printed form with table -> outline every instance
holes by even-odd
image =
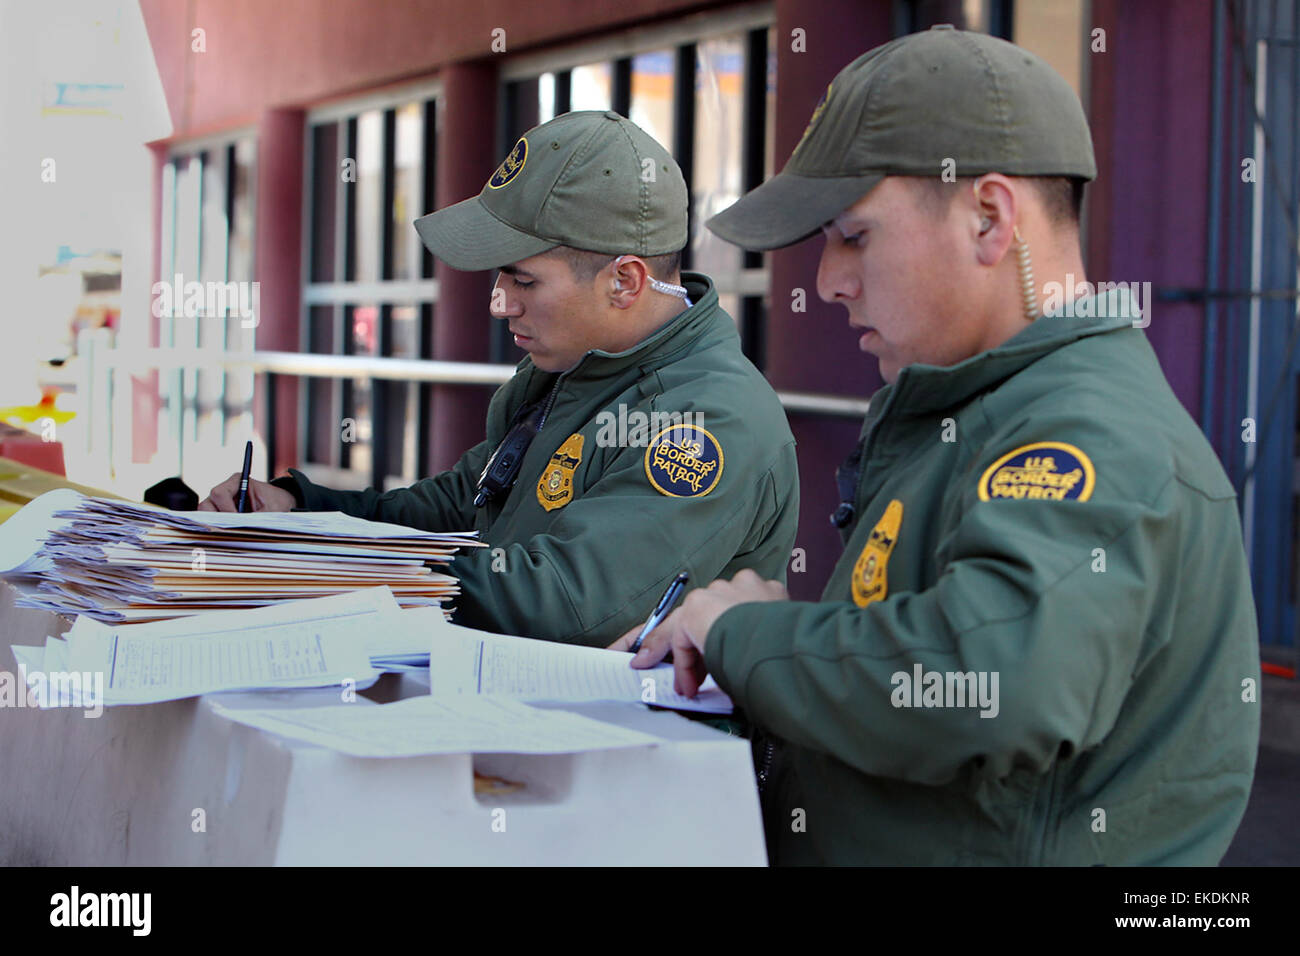
[[[459,593],[452,558],[485,545],[472,533],[434,533],[332,513],[185,513],[61,488],[42,494],[0,523],[0,628],[13,658],[9,670],[0,669],[0,759],[19,771],[0,800],[0,861],[85,864],[340,863],[758,863],[766,860],[748,741],[701,722],[733,712],[732,701],[710,680],[693,699],[675,693],[671,663],[634,671],[629,653],[488,633],[449,622]],[[221,839],[191,840],[189,815],[214,804],[221,810]],[[685,800],[712,799],[717,811],[684,826],[676,808]],[[504,807],[512,814],[511,840],[496,833]]]

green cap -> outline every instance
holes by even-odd
[[[676,252],[687,242],[687,190],[680,168],[667,151],[637,125],[613,111],[581,111],[564,114],[523,134],[477,196],[417,219],[414,225],[428,250],[453,268],[470,271],[497,268],[544,252],[558,245],[613,255],[632,254],[647,257]]]
[[[997,172],[1012,176],[1096,177],[1091,136],[1081,104],[1069,84],[1040,57],[999,38],[942,25],[883,44],[857,58],[833,78],[784,170],[706,222],[709,229],[729,242],[751,250],[775,249],[805,239],[860,199],[888,175],[940,176],[947,170],[957,177]]]

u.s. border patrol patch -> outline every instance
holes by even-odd
[[[512,181],[523,168],[527,158],[528,146],[526,138],[521,137],[488,181],[489,188],[498,189],[503,187]]]
[[[537,488],[537,500],[546,511],[558,509],[569,503],[573,496],[573,480],[576,469],[581,462],[583,450],[584,436],[576,433],[569,436],[551,457],[539,480]]]
[[[858,607],[865,607],[875,601],[884,599],[888,594],[887,573],[887,564],[897,541],[903,514],[903,502],[894,498],[889,503],[884,513],[873,529],[854,567],[851,586],[853,600]]]
[[[661,430],[650,442],[645,453],[645,471],[652,486],[662,494],[672,497],[701,497],[710,493],[717,485],[724,467],[723,448],[713,435],[702,427],[682,424]]]
[[[1094,467],[1088,456],[1076,446],[1061,442],[1038,442],[1019,447],[999,458],[985,470],[978,483],[978,497],[983,501],[1002,499],[1062,500],[1088,501],[1093,491],[1096,477]]]

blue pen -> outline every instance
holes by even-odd
[[[667,615],[689,581],[689,572],[683,571],[676,576],[670,584],[656,607],[647,619],[641,631],[631,647],[632,654],[638,652],[642,645],[643,641],[649,634]]]

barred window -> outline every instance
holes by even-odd
[[[565,50],[513,59],[503,68],[498,142],[501,154],[526,130],[569,110],[615,110],[639,125],[671,151],[683,171],[690,193],[689,237],[682,268],[707,273],[717,286],[721,304],[737,321],[745,354],[761,369],[765,364],[765,333],[768,309],[766,256],[744,252],[714,236],[703,223],[774,173],[775,54],[770,7],[762,6],[694,19],[660,30],[645,29]],[[503,327],[493,329],[492,360],[516,363],[522,356]]]
[[[411,223],[432,205],[437,121],[435,89],[427,87],[417,91],[314,111],[308,116],[305,198],[306,254],[304,264],[302,350],[310,353],[419,359],[432,357],[432,335],[437,296],[434,259],[424,251]],[[430,387],[423,384],[369,379],[307,378],[300,392],[300,419],[307,427],[300,437],[299,458],[309,476],[345,489],[375,486],[382,489],[409,485],[427,472],[427,443],[421,440],[430,410]]]
[[[253,281],[256,145],[255,136],[244,134],[205,143],[189,143],[173,149],[162,171],[160,281],[170,285],[194,282],[245,283]],[[182,469],[185,447],[202,443],[205,447],[222,446],[252,432],[253,373],[247,369],[223,372],[190,369],[163,371],[158,382],[167,424],[159,434],[161,459],[174,458]],[[220,315],[187,315],[180,302],[159,317],[160,345],[171,347],[252,352],[256,332],[228,302]]]

